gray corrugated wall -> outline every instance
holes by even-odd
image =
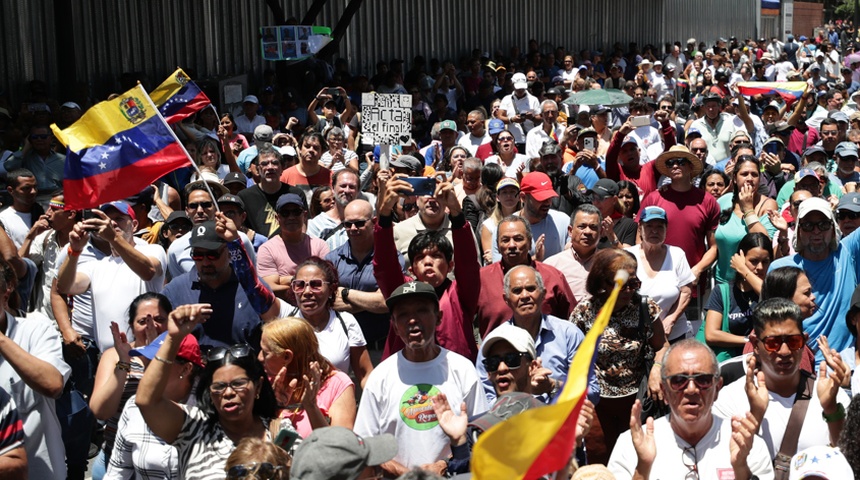
[[[397,57],[408,61],[416,54],[443,59],[456,58],[474,49],[507,52],[514,43],[524,50],[530,37],[550,45],[562,45],[569,49],[600,48],[607,50],[617,40],[625,47],[631,41],[658,45],[670,40],[684,40],[691,36],[710,42],[719,36],[752,36],[755,32],[756,0],[530,0],[365,0],[352,22],[339,52],[348,59],[352,70],[371,72],[377,60]],[[116,88],[118,75],[125,71],[145,71],[154,85],[178,65],[195,71],[199,78],[247,73],[260,74],[267,64],[259,59],[257,28],[274,22],[264,0],[71,0],[75,30],[76,73],[98,95]],[[4,49],[0,47],[0,83],[18,97],[25,81],[35,78],[46,79],[53,88],[63,80],[56,67],[53,0],[2,0],[0,8]],[[329,0],[314,23],[334,27],[349,0]],[[301,19],[313,0],[281,0],[286,15]]]

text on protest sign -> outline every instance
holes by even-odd
[[[411,139],[411,133],[412,99],[411,95],[393,94],[365,93],[362,96],[362,115],[361,119],[363,143],[375,145],[382,144],[401,145],[408,144]]]

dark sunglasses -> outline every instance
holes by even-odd
[[[665,162],[666,167],[670,168],[674,168],[676,166],[680,166],[682,167],[690,163],[688,160],[684,159],[670,159]]]
[[[291,287],[295,293],[300,293],[304,292],[307,287],[310,287],[310,290],[315,293],[318,293],[322,291],[323,285],[331,283],[320,279],[314,279],[309,281],[301,280],[293,280],[291,283]]]
[[[355,221],[345,221],[343,222],[344,228],[348,229],[353,227],[353,226],[360,229],[360,228],[364,228],[364,227],[368,221],[369,220],[357,220]]]
[[[791,335],[781,335],[769,336],[759,339],[767,352],[777,352],[781,347],[783,343],[787,345],[790,351],[794,352],[801,349],[805,344],[805,339],[803,334],[795,334]]]
[[[707,390],[713,386],[716,378],[715,374],[696,374],[690,375],[682,374],[670,375],[672,376],[663,377],[663,380],[667,382],[670,388],[674,391],[680,391],[685,389],[691,380],[695,383],[696,387],[702,390]]]
[[[851,220],[855,220],[859,218],[860,218],[860,212],[840,211],[838,212],[837,213],[837,218],[841,221],[850,219]]]
[[[202,261],[204,258],[208,260],[213,261],[217,260],[221,257],[222,249],[212,251],[214,250],[192,250],[191,255],[192,260],[197,261]]]
[[[186,232],[190,231],[192,227],[191,224],[186,223],[182,222],[176,222],[167,226],[168,229],[172,231],[179,231]]]
[[[828,220],[825,220],[817,222],[812,222],[808,221],[799,223],[799,227],[806,232],[811,232],[817,227],[819,231],[823,232],[828,231],[832,228],[832,222]]]
[[[47,134],[33,134],[35,135],[30,135],[30,139],[35,139],[33,140],[40,139],[47,139],[51,137]]]
[[[234,358],[243,358],[253,354],[251,346],[247,344],[237,344],[230,347],[213,347],[207,352],[206,357],[208,362],[218,361],[224,358],[229,353]]]
[[[196,210],[199,208],[201,208],[205,210],[212,208],[214,204],[210,201],[205,201],[207,202],[203,202],[189,203],[186,208],[190,210]]]
[[[675,109],[671,106],[665,105],[664,106],[660,106],[660,110],[666,111],[670,111],[670,112],[674,110]]]
[[[704,148],[693,148],[690,150],[694,153],[699,152],[707,152],[708,150],[706,147]],[[668,161],[667,164],[668,166]],[[685,159],[684,161],[686,161]]]
[[[483,365],[488,373],[492,373],[497,371],[501,363],[504,362],[509,369],[519,369],[522,365],[522,357],[529,354],[518,352],[513,352],[498,356],[490,356],[482,360]]]
[[[236,465],[230,468],[226,478],[229,480],[238,480],[254,478],[264,480],[270,480],[276,478],[278,473],[284,470],[283,466],[277,466],[267,462],[261,463],[253,463],[246,465]]]
[[[641,281],[637,278],[631,278],[623,285],[621,289],[624,290],[632,290],[634,291],[638,290],[641,286]]]
[[[417,204],[413,203],[406,203],[402,205],[402,208],[404,212],[409,212],[416,209],[417,208]]]
[[[300,209],[283,209],[279,211],[278,212],[279,215],[285,218],[294,217],[300,217],[304,212],[304,210]]]

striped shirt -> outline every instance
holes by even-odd
[[[15,402],[11,397],[4,389],[0,388],[0,456],[5,455],[15,449],[24,447],[24,432],[23,423],[19,415]]]
[[[112,452],[104,480],[124,480],[128,479],[149,480],[179,479],[179,459],[177,450],[152,433],[144,419],[132,396],[126,404],[119,421],[115,442],[112,446]]]

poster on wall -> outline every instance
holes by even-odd
[[[261,53],[263,60],[274,61],[288,61],[305,59],[315,54],[331,41],[331,28],[322,26],[289,25],[291,26],[266,26],[260,28]]]

